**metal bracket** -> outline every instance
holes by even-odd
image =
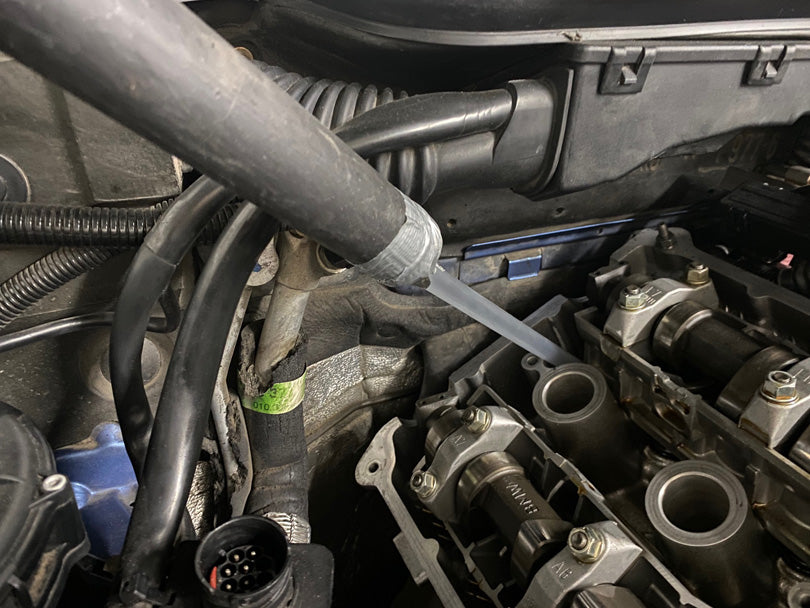
[[[394,540],[396,546],[416,583],[430,582],[442,605],[448,608],[464,608],[464,604],[459,597],[438,561],[439,543],[434,539],[426,539],[420,532],[393,484],[392,477],[396,462],[396,455],[393,436],[402,425],[401,419],[393,418],[379,431],[358,463],[355,473],[356,480],[361,486],[376,487],[396,521],[401,531]]]
[[[539,570],[530,583],[529,590],[517,606],[521,608],[558,608],[572,591],[607,583],[616,583],[642,554],[643,550],[611,520],[593,524],[589,527],[598,532],[603,541],[600,555],[593,563],[585,563],[576,558],[570,548],[566,547]]]
[[[541,247],[525,250],[508,253],[505,256],[507,264],[507,277],[510,281],[539,276],[538,275],[542,267],[542,258],[543,256]]]
[[[768,398],[759,391],[754,394],[742,414],[738,426],[756,437],[772,449],[783,445],[810,414],[810,359],[806,359],[790,367],[786,372],[796,380],[796,394],[793,400],[780,403]]]
[[[746,84],[754,86],[768,86],[780,83],[784,76],[795,52],[795,45],[769,45],[767,46],[759,46],[756,56],[749,69]]]
[[[605,66],[599,89],[600,94],[629,94],[636,93],[642,90],[651,66],[655,59],[657,49],[644,47],[633,47],[629,48],[613,48]]]
[[[649,338],[658,319],[667,309],[678,303],[688,300],[693,300],[713,310],[720,305],[716,290],[711,282],[698,286],[692,286],[670,278],[659,278],[642,285],[641,294],[644,298],[644,305],[630,311],[617,305],[612,308],[604,326],[604,333],[614,339],[623,347],[631,346]]]
[[[440,445],[427,471],[438,481],[438,486],[434,493],[425,497],[420,497],[421,502],[437,517],[443,521],[456,522],[458,517],[458,510],[456,506],[456,496],[458,481],[466,465],[478,456],[485,453],[505,451],[512,442],[521,432],[523,427],[502,406],[484,406],[479,408],[489,413],[491,420],[489,428],[482,433],[475,433],[463,425],[448,436]],[[420,470],[423,464],[421,461],[413,472]]]

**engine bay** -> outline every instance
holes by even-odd
[[[671,7],[619,15],[590,2],[506,7],[475,0],[463,15],[442,4],[212,0],[0,0],[0,382],[0,608],[48,608],[82,606],[569,608],[803,608],[810,605],[810,105],[810,15],[803,4]]]

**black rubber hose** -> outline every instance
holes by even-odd
[[[272,513],[298,516],[308,521],[308,486],[307,449],[303,413],[303,403],[299,402],[291,411],[267,413],[244,407],[244,416],[249,438],[254,474],[251,491],[246,504],[246,512],[257,515],[266,515]],[[306,368],[305,343],[301,343],[289,356],[281,361],[273,371],[272,383],[280,387],[284,384],[299,380],[303,385]]]
[[[140,477],[147,451],[152,424],[152,413],[144,387],[141,364],[142,349],[150,312],[155,303],[170,281],[177,267],[206,227],[210,218],[218,213],[233,197],[227,189],[206,177],[201,177],[179,196],[149,232],[129,267],[117,302],[110,340],[110,376],[117,413],[123,439],[137,476]]]
[[[401,192],[381,178],[375,170],[311,116],[285,92],[184,5],[173,0],[17,0],[0,0],[0,46],[4,51],[199,170],[292,227],[299,227],[311,238],[356,265],[373,259],[394,240],[405,222],[405,201]]]
[[[257,258],[277,229],[278,223],[253,204],[248,204],[240,209],[220,238],[203,270],[181,326],[159,404],[146,461],[122,555],[122,579],[121,596],[125,603],[143,599],[159,588],[183,513],[206,425],[218,369],[232,319],[243,289]]]
[[[0,336],[0,353],[31,344],[38,341],[84,330],[108,326],[113,323],[114,313],[110,311],[101,311],[54,320],[33,327]],[[162,333],[169,333],[175,330],[179,324],[181,314],[179,305],[171,290],[167,290],[165,297],[160,300],[166,317],[150,317],[146,328],[149,332]]]
[[[383,177],[415,200],[424,201],[433,193],[439,180],[435,144],[444,140],[493,130],[503,126],[511,115],[514,100],[507,90],[465,93],[436,93],[409,97],[405,91],[394,93],[393,89],[302,76],[277,66],[271,66],[257,62],[263,72],[360,155],[368,159]]]
[[[101,248],[60,248],[40,258],[8,279],[0,285],[0,329],[4,328],[37,302],[60,287],[86,272],[98,267],[112,257],[113,251]]]
[[[158,226],[179,246],[174,256],[160,255],[168,265],[156,260],[142,260],[152,255],[139,253],[130,270],[119,300],[122,321],[113,328],[110,356],[114,392],[123,436],[136,472],[140,472],[145,456],[152,419],[145,392],[140,382],[140,348],[145,315],[162,287],[157,281],[161,277],[166,280],[191,246],[193,235],[170,224],[168,218]],[[368,129],[384,129],[385,121],[373,120],[354,129],[352,118],[360,115],[371,116],[375,107],[393,100],[393,93],[389,88],[380,92],[374,87],[305,78],[271,66],[262,66],[262,70],[325,125],[331,128],[343,125],[347,126],[347,141],[351,146],[374,140]],[[390,107],[416,99],[418,103],[408,105],[403,115],[403,133],[414,133],[427,137],[424,126],[425,115],[440,113],[445,119],[437,123],[444,129],[441,134],[462,134],[478,129],[492,127],[507,119],[512,97],[505,91],[493,91],[485,94],[441,94],[432,101],[425,98],[434,96],[415,97],[394,103]],[[380,137],[380,141],[393,141],[389,130]],[[182,221],[189,212],[176,214]],[[134,320],[138,310],[142,311],[136,325]],[[411,157],[403,152],[400,162]],[[463,117],[472,115],[480,118],[464,120]],[[144,288],[144,281],[150,281],[149,287]],[[134,268],[144,265],[140,271]]]
[[[452,92],[421,95],[400,100],[361,115],[336,129],[334,133],[363,157],[408,147],[413,147],[495,130],[507,123],[513,111],[513,98],[508,91],[503,89],[481,92]]]

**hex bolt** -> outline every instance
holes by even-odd
[[[779,370],[770,371],[761,387],[760,392],[768,401],[779,404],[789,404],[796,400],[797,396],[797,388],[796,378],[787,372]]]
[[[42,483],[42,490],[46,492],[53,492],[58,491],[65,487],[68,482],[67,477],[61,474],[53,474],[45,478]]]
[[[482,433],[490,427],[492,419],[490,412],[481,408],[471,406],[464,410],[462,417],[462,421],[468,430],[473,433],[478,434]]]
[[[420,498],[427,498],[436,492],[438,486],[438,482],[435,476],[428,472],[418,471],[413,474],[410,483],[411,487]]]
[[[697,286],[707,284],[710,280],[709,270],[707,266],[699,262],[691,262],[687,268],[686,275],[686,281],[688,285]]]
[[[588,526],[572,529],[568,537],[568,546],[573,556],[579,561],[583,563],[593,563],[599,560],[602,556],[604,552],[604,538],[602,534],[596,530]]]
[[[647,302],[647,297],[646,295],[639,286],[631,284],[625,287],[620,294],[618,300],[619,307],[625,310],[638,310],[644,308]]]

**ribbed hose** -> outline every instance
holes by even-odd
[[[172,201],[164,201],[150,207],[142,208],[110,207],[75,207],[7,202],[0,203],[0,242],[11,244],[30,244],[130,248],[139,246],[149,231]],[[225,207],[206,227],[201,237],[203,242],[213,243],[222,231],[235,211],[233,207]]]
[[[288,72],[281,67],[258,64],[262,71],[325,126],[331,130],[334,130],[360,114],[379,106],[409,96],[403,91],[396,96],[391,88],[378,89],[374,84],[364,86],[358,83],[348,83],[313,77],[304,77],[296,73]]]
[[[407,93],[403,91],[396,93],[389,87],[379,89],[375,86],[302,76],[296,73],[288,72],[279,66],[271,66],[257,62],[262,71],[325,126],[331,130],[337,129],[356,117],[377,107],[408,97]],[[382,176],[414,200],[423,201],[432,193],[436,182],[436,164],[435,155],[429,146],[417,149],[407,148],[396,152],[380,154],[368,160]]]
[[[4,328],[31,306],[57,289],[82,274],[98,267],[112,257],[114,252],[110,249],[98,248],[67,248],[58,249],[44,256],[11,277],[0,285],[0,329]]]
[[[77,277],[98,267],[112,257],[114,249],[139,245],[160,216],[173,201],[164,201],[148,208],[66,207],[11,203],[0,203],[0,236],[9,238],[6,242],[21,242],[29,244],[71,243],[79,247],[63,247],[46,255],[20,271],[0,285],[0,331],[34,304]],[[235,210],[234,206],[226,206],[208,222],[200,237],[200,242],[213,243],[222,231]],[[81,247],[85,245],[104,243],[110,247]]]

